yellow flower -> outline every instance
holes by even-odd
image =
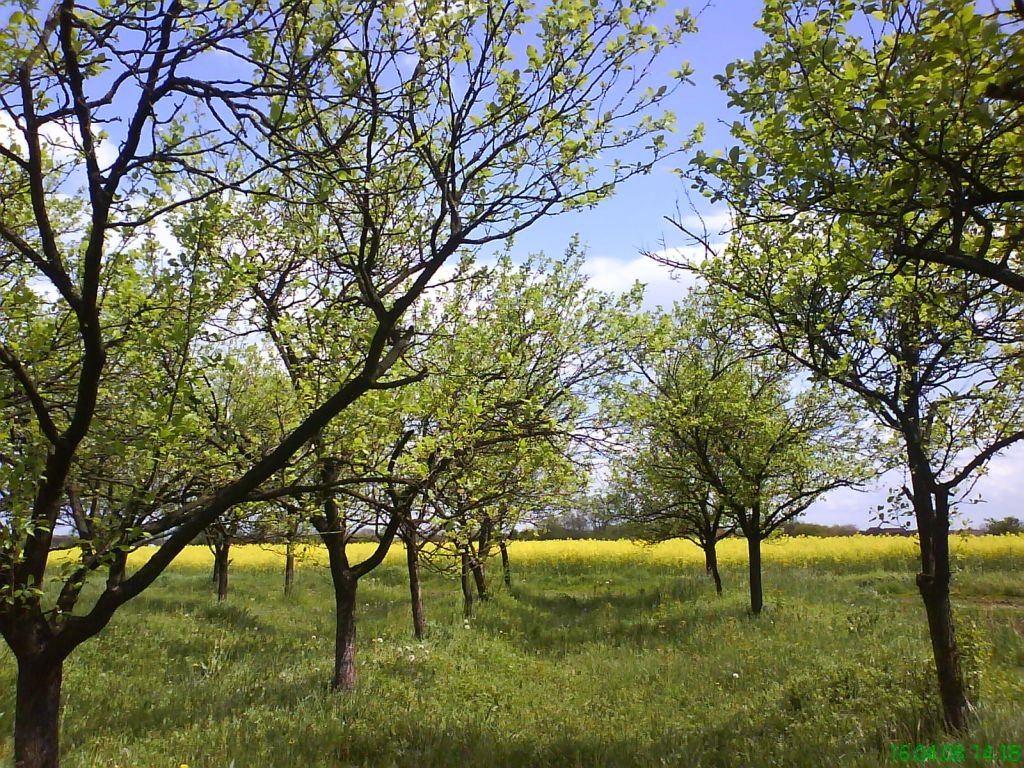
[[[825,563],[839,566],[853,563],[883,566],[894,561],[905,561],[910,567],[918,555],[917,537],[859,536],[845,537],[784,537],[765,541],[762,546],[764,561],[789,565],[802,566]],[[649,562],[677,565],[703,565],[703,554],[697,545],[684,540],[673,540],[650,546],[627,540],[551,540],[547,541],[514,541],[508,546],[513,559],[522,562],[574,562],[578,563]],[[999,536],[951,536],[951,548],[954,555],[981,561],[1024,558],[1024,534]],[[285,546],[236,545],[232,550],[232,561],[236,567],[273,568],[284,567]],[[718,546],[718,558],[721,565],[738,565],[746,563],[747,549],[745,540],[733,537],[721,541]],[[207,546],[188,546],[175,560],[175,567],[208,567],[212,565],[212,554]],[[327,565],[327,554],[322,546],[311,544],[300,548],[300,556],[305,564]],[[349,557],[358,561],[369,555],[376,545],[370,541],[349,545]],[[143,547],[130,554],[129,568],[138,567],[156,551],[156,547]],[[387,556],[387,563],[398,563],[404,560],[403,548],[393,546]],[[55,562],[75,559],[80,553],[69,548],[54,554]]]

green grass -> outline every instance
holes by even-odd
[[[748,616],[743,569],[725,569],[726,594],[719,599],[699,568],[595,561],[528,564],[516,569],[514,594],[499,589],[466,627],[456,581],[429,575],[425,587],[431,636],[421,644],[411,639],[404,573],[399,565],[386,565],[361,584],[359,612],[359,691],[336,695],[325,688],[332,668],[333,602],[325,570],[302,568],[294,598],[281,596],[278,571],[234,568],[229,602],[217,605],[206,570],[175,569],[117,615],[105,632],[76,651],[66,666],[62,745],[64,766],[178,767],[435,766],[892,766],[891,742],[941,743],[930,658],[923,616],[910,572],[765,566],[766,611],[758,620]],[[956,608],[974,659],[980,659],[982,694],[978,722],[962,744],[1024,741],[1024,600],[1018,572],[965,564],[956,581]],[[10,765],[14,678],[14,661],[5,646],[0,653],[0,764]]]

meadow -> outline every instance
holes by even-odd
[[[648,548],[628,542],[514,542],[510,548],[514,587],[505,591],[496,562],[489,566],[494,595],[466,621],[455,576],[428,572],[424,585],[430,635],[422,642],[413,641],[402,552],[395,549],[383,566],[361,582],[359,597],[359,686],[353,695],[331,694],[326,685],[332,668],[333,598],[320,551],[307,551],[292,597],[282,595],[282,555],[252,546],[234,551],[229,600],[217,603],[210,581],[211,558],[207,549],[194,546],[150,589],[119,613],[108,628],[73,654],[66,667],[62,741],[64,766],[142,768],[361,766],[891,766],[903,764],[892,745],[962,744],[965,765],[1020,765],[1024,759],[1000,747],[1024,742],[1024,537],[956,538],[954,600],[967,669],[981,700],[973,730],[954,740],[941,734],[923,610],[914,585],[916,545],[912,539],[851,537],[840,539],[781,539],[765,543],[765,611],[758,619],[748,615],[744,542],[722,542],[724,593],[720,598],[703,572],[701,552],[683,541]],[[10,765],[14,679],[13,657],[0,649],[0,765]]]

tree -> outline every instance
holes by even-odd
[[[207,438],[209,450],[220,457],[217,474],[204,479],[205,489],[209,490],[237,475],[280,441],[297,423],[297,405],[284,371],[267,359],[265,351],[255,347],[229,348],[220,353],[215,367],[201,372],[204,392],[192,394],[195,407],[205,415],[211,426]],[[268,528],[290,528],[287,524],[282,525],[281,513],[294,498],[281,496],[266,502],[237,505],[223,513],[204,530],[203,537],[214,555],[213,578],[219,602],[227,598],[231,547],[236,543],[258,543],[266,537]],[[289,466],[277,472],[276,482],[280,487],[287,488],[298,479],[289,475]]]
[[[783,526],[783,532],[786,536],[829,537],[841,537],[857,535],[859,531],[856,525],[849,524],[831,525],[796,521],[792,521]]]
[[[1024,523],[1017,517],[1010,516],[1000,519],[986,519],[986,532],[992,535],[1015,534],[1024,533]]]
[[[799,386],[791,366],[777,354],[758,349],[746,328],[732,323],[711,295],[693,292],[669,314],[648,318],[645,340],[633,353],[634,378],[619,385],[608,407],[613,419],[625,428],[628,460],[620,474],[639,484],[636,516],[666,532],[685,532],[702,543],[711,565],[724,514],[747,539],[751,612],[758,615],[762,610],[761,541],[828,491],[860,482],[873,474],[859,447],[864,441],[846,402],[818,382]]]
[[[516,266],[507,256],[481,274],[484,279],[458,286],[443,306],[444,332],[422,361],[437,374],[425,381],[418,403],[422,440],[449,458],[432,490],[426,520],[464,563],[481,599],[487,596],[485,564],[495,547],[502,553],[507,583],[510,578],[505,540],[530,510],[546,506],[553,497],[567,495],[579,484],[579,446],[587,439],[593,418],[586,405],[599,383],[613,375],[622,365],[622,342],[617,333],[621,317],[636,307],[640,296],[636,292],[617,298],[589,289],[583,270],[583,256],[575,241],[560,261],[537,255]]]
[[[913,510],[920,541],[921,569],[916,581],[926,609],[946,722],[953,731],[965,727],[970,706],[966,698],[949,597],[951,575],[948,536],[953,506],[970,491],[979,469],[1004,448],[1023,438],[1022,390],[1015,345],[1002,342],[1016,332],[1019,310],[991,289],[989,280],[952,278],[924,265],[908,266],[904,279],[891,279],[881,262],[872,275],[847,248],[859,243],[855,236],[836,249],[823,251],[801,233],[780,236],[762,229],[757,235],[736,236],[729,252],[730,267],[713,276],[725,263],[707,264],[709,278],[728,286],[777,338],[778,344],[817,376],[826,377],[858,395],[878,423],[898,437],[908,480],[901,491]],[[830,241],[829,235],[819,233],[817,243]]]
[[[565,444],[556,435],[532,436],[527,431],[524,436],[509,435],[509,439],[489,445],[487,450],[473,452],[471,458],[453,465],[433,494],[431,504],[433,515],[443,534],[432,554],[432,562],[455,554],[461,571],[465,616],[471,617],[474,600],[470,576],[475,586],[477,599],[486,600],[490,597],[486,567],[496,548],[501,552],[503,573],[506,586],[511,586],[511,575],[506,543],[516,525],[524,519],[526,510],[552,496],[567,494],[579,483],[579,477],[564,456]]]
[[[601,488],[589,490],[579,495],[568,503],[565,510],[552,516],[543,523],[548,530],[558,527],[574,532],[597,537],[607,537],[621,535],[629,530],[630,506],[635,502],[629,489],[613,482]]]
[[[762,27],[771,42],[748,64],[731,64],[720,79],[724,88],[735,90],[738,103],[745,112],[758,100],[765,124],[736,125],[735,135],[758,157],[757,174],[750,174],[748,192],[785,209],[781,216],[794,217],[806,211],[856,220],[864,229],[889,233],[892,257],[944,266],[955,272],[981,275],[1021,292],[1024,288],[1024,268],[1020,256],[1024,199],[1022,148],[1024,144],[1024,112],[1019,99],[1004,98],[1018,91],[1024,66],[1023,19],[1006,9],[983,12],[967,0],[914,0],[910,2],[811,2],[788,0],[767,5]],[[785,187],[777,184],[800,168],[800,183]],[[778,90],[749,87],[756,79]]]
[[[984,100],[985,85],[1010,66],[1020,47],[968,4],[923,2],[879,4],[771,2],[761,23],[769,42],[749,62],[732,64],[721,82],[745,117],[732,127],[741,144],[721,157],[699,157],[700,187],[733,207],[737,227],[725,258],[709,258],[705,274],[744,304],[778,346],[817,377],[829,379],[858,395],[875,419],[899,441],[908,478],[902,493],[912,505],[920,540],[921,570],[916,580],[926,611],[946,726],[957,732],[966,726],[969,708],[949,598],[950,570],[948,537],[951,509],[990,458],[1023,436],[1019,366],[1019,298],[1011,292],[1019,240],[1019,206],[1008,186],[1021,156],[1010,149],[1019,134],[1018,112]],[[865,38],[852,32],[859,24],[874,31]],[[967,273],[948,269],[969,262]]]
[[[621,493],[632,500],[625,517],[638,528],[642,539],[652,543],[682,538],[697,544],[704,553],[706,573],[713,579],[717,594],[723,590],[717,555],[717,541],[734,533],[735,525],[728,516],[728,509],[711,485],[702,479],[696,466],[686,466],[684,457],[675,457],[676,461],[640,452],[627,458],[623,457],[614,480]]]
[[[534,21],[521,4],[373,3],[290,3],[99,2],[81,7],[65,0],[43,12],[27,1],[9,16],[0,37],[0,118],[10,138],[0,145],[0,272],[4,293],[0,364],[5,431],[0,449],[0,488],[4,488],[0,545],[0,630],[18,660],[14,763],[20,768],[56,766],[62,662],[78,645],[101,631],[120,607],[148,587],[198,533],[234,505],[274,496],[268,484],[341,413],[367,393],[401,386],[409,377],[388,378],[411,343],[400,322],[449,258],[462,248],[504,239],[551,213],[599,202],[622,180],[648,170],[662,149],[672,116],[655,114],[671,87],[639,89],[653,62],[689,28],[688,16],[658,28],[649,3],[614,2],[599,10],[577,2],[550,6]],[[334,376],[304,391],[296,427],[236,475],[201,493],[189,481],[186,457],[196,430],[206,429],[192,402],[177,395],[181,381],[197,377],[227,336],[264,332],[302,339],[302,319],[344,334],[329,348]],[[152,484],[125,488],[107,503],[76,504],[77,461],[106,451],[105,474],[125,465]],[[251,204],[307,231],[290,231],[291,253],[265,238],[239,239],[234,217]],[[53,534],[66,523],[84,544],[52,597],[44,587]],[[269,323],[246,322],[255,283],[272,292],[280,314]],[[125,574],[125,552],[159,535],[162,541],[145,564]],[[187,243],[166,249],[156,238],[176,211]],[[94,603],[79,604],[86,579],[102,570],[109,575]],[[604,156],[645,141],[651,146],[635,163]],[[132,371],[129,388],[117,376]]]

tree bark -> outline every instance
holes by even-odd
[[[228,578],[229,556],[231,544],[230,539],[226,539],[215,544],[215,562],[214,571],[216,576],[217,592],[217,598],[219,602],[226,600],[228,593]]]
[[[967,695],[950,602],[949,521],[949,488],[938,484],[923,447],[923,441],[918,430],[920,403],[914,398],[905,408],[912,417],[903,430],[911,478],[913,508],[918,528],[921,569],[916,581],[925,607],[945,725],[953,733],[963,732],[967,728],[971,706]]]
[[[15,709],[14,768],[59,768],[59,720],[63,662],[30,657],[19,659]]]
[[[418,640],[423,640],[426,631],[422,597],[422,591],[418,556],[419,552],[414,532],[407,530],[405,539],[412,614],[414,634]]]
[[[472,587],[470,581],[470,566],[468,553],[464,551],[460,553],[461,560],[460,579],[463,596],[464,617],[468,619],[471,618],[473,609],[473,596]]]
[[[509,558],[507,548],[507,544],[503,539],[499,541],[499,545],[504,583],[507,590],[512,591],[512,579]]]
[[[478,596],[481,601],[485,601],[490,597],[487,588],[486,576],[484,562],[474,557],[470,559],[470,567],[475,584]]]
[[[356,635],[356,595],[359,575],[351,568],[347,557],[344,524],[334,497],[329,491],[322,497],[323,518],[313,522],[328,553],[329,564],[336,605],[335,656],[334,671],[331,681],[331,689],[335,691],[352,691],[356,684],[356,664],[355,657]],[[321,460],[320,475],[327,485],[338,478],[338,463],[330,457]]]
[[[953,733],[963,732],[968,724],[970,705],[966,694],[959,651],[956,641],[954,624],[949,596],[948,581],[944,584],[924,574],[918,574],[917,582],[926,610],[930,638],[935,661],[945,725]]]
[[[953,733],[961,733],[967,729],[971,708],[965,684],[950,600],[949,525],[948,491],[942,488],[933,488],[934,507],[930,504],[922,504],[920,510],[916,509],[922,553],[922,572],[917,575],[917,584],[925,607],[934,657],[945,726]],[[915,508],[917,495],[915,488]]]
[[[705,544],[703,548],[706,562],[706,572],[711,575],[714,581],[717,593],[722,595],[722,583],[718,566],[716,541],[712,540]]]
[[[748,562],[751,612],[756,616],[761,613],[763,606],[762,573],[761,566],[761,538],[756,534],[747,533],[748,551]]]
[[[295,572],[295,545],[293,541],[286,542],[286,556],[284,582],[284,595],[290,595],[293,593]]]
[[[123,582],[127,563],[127,552],[120,550],[114,554],[114,559],[109,568],[107,580],[107,589],[114,589]]]
[[[358,579],[349,572],[334,574],[333,572],[336,606],[335,668],[331,686],[334,691],[352,691],[356,684],[356,662],[355,658],[356,642],[356,603]]]

